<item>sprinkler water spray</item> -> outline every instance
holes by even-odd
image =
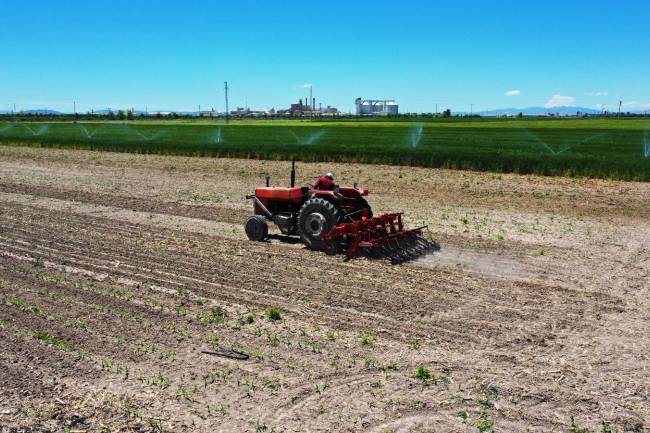
[[[36,136],[37,135],[41,135],[46,133],[49,129],[49,124],[45,124],[38,128]]]
[[[39,136],[44,134],[49,130],[49,126],[50,125],[46,124],[45,125],[41,125],[36,131],[27,125],[23,125],[25,129],[26,129],[30,132],[32,136]]]
[[[167,132],[164,130],[160,130],[154,133],[149,136],[146,135],[140,131],[129,126],[130,125],[125,125],[125,126],[130,132],[134,133],[144,140],[147,141],[151,141],[164,135]]]
[[[420,125],[416,125],[418,126],[413,127],[411,131],[411,147],[415,149],[418,145],[422,137],[423,129],[424,128]]]
[[[300,137],[292,130],[288,130],[293,136],[296,141],[296,144],[301,145],[313,145],[318,141],[326,134],[326,130],[321,129],[308,135],[307,137]]]
[[[221,127],[218,127],[215,135],[211,137],[211,141],[215,143],[221,143],[223,140],[221,131]]]
[[[92,139],[95,134],[103,127],[103,125],[98,128],[95,129],[91,132],[89,132],[87,128],[83,125],[81,124],[77,124],[77,125],[82,132],[86,135],[86,138],[91,139]]]
[[[527,137],[532,138],[536,143],[540,145],[547,151],[552,155],[554,155],[558,153],[553,149],[546,143],[537,136],[527,129],[523,128],[524,129],[520,129],[525,133]],[[566,149],[562,151],[569,150],[567,149]]]

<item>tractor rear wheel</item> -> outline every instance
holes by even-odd
[[[340,214],[335,205],[328,201],[320,198],[311,198],[304,203],[300,211],[298,221],[298,226],[303,243],[309,248],[313,250],[320,250],[324,249],[325,245],[322,239],[324,234],[333,229],[339,221]]]
[[[245,226],[245,230],[246,234],[250,240],[257,241],[263,241],[268,235],[268,227],[267,222],[265,217],[260,215],[253,215],[246,220]]]

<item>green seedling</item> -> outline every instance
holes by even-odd
[[[376,340],[374,336],[372,334],[368,333],[363,333],[360,337],[360,342],[362,346],[373,347],[375,346]]]
[[[266,309],[265,314],[268,320],[272,322],[274,322],[282,320],[282,316],[280,311],[278,308],[274,307],[270,307]]]

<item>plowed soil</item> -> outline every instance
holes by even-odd
[[[401,267],[363,257],[348,262],[310,250],[274,232],[269,242],[248,242],[241,227],[251,208],[245,198],[269,173],[275,185],[287,184],[289,165],[284,162],[151,156],[1,146],[0,155],[0,432],[88,431],[378,432],[599,431],[650,431],[650,331],[650,184],[495,174],[351,164],[299,164],[298,180],[307,184],[325,170],[335,171],[339,183],[367,185],[375,212],[404,211],[410,225],[428,224],[431,237],[441,242],[442,250]],[[213,352],[233,348],[250,356],[245,361],[217,355]],[[281,320],[270,320],[267,309],[278,308]]]

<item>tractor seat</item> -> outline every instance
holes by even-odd
[[[303,196],[308,190],[308,188],[304,187],[282,188],[284,187],[260,187],[255,190],[256,197],[263,200],[269,200],[289,202],[299,203],[303,201]]]

